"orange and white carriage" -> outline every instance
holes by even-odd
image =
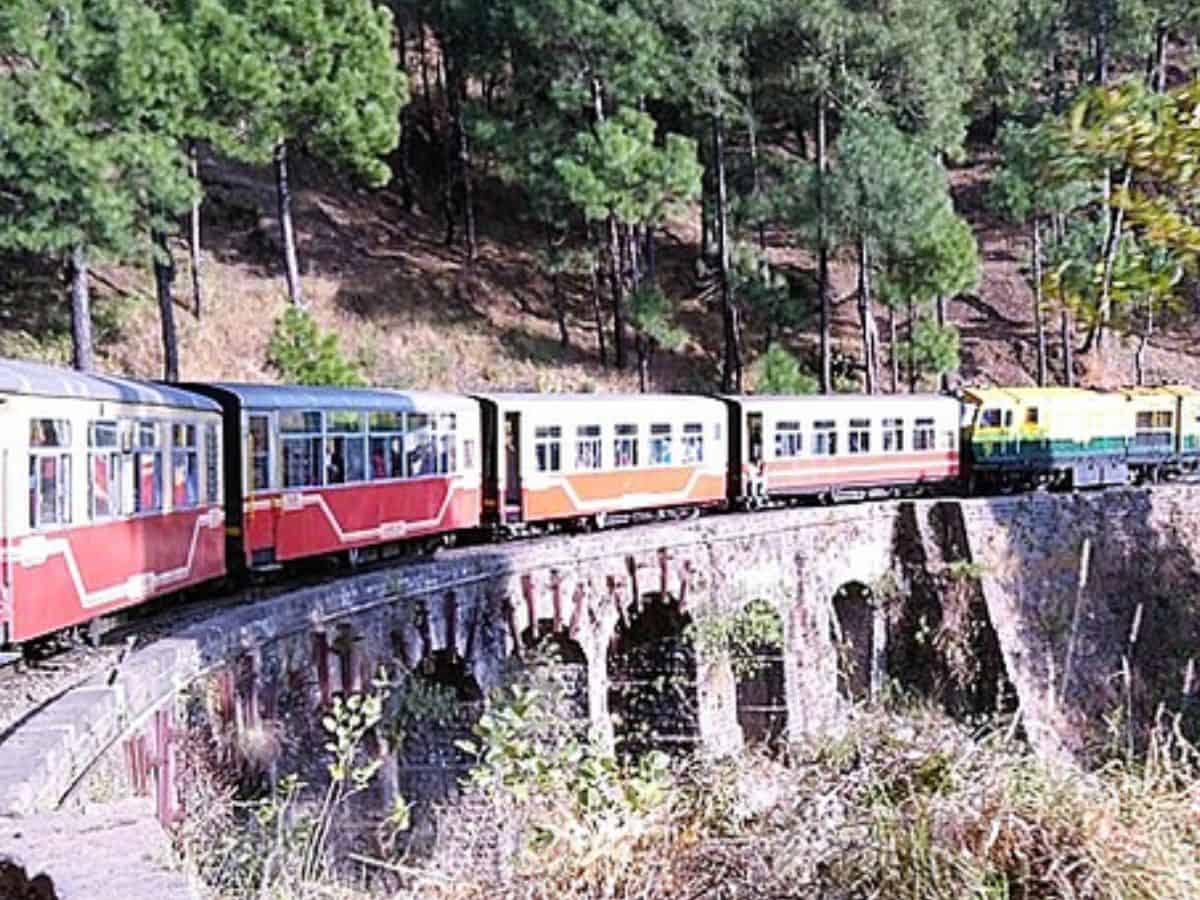
[[[709,398],[681,395],[493,394],[481,396],[484,437],[484,522],[510,531],[548,522],[603,526],[607,521],[631,518],[635,513],[666,516],[726,503],[726,409],[722,402]]]

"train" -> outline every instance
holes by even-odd
[[[690,518],[705,511],[750,510],[791,503],[862,500],[931,492],[966,495],[1146,483],[1194,477],[1200,467],[1200,392],[1184,386],[1119,390],[970,387],[955,395],[723,396],[482,393],[473,395],[381,389],[226,383],[159,384],[0,358],[0,650],[10,653],[41,637],[86,625],[150,600],[228,579],[241,580],[332,554],[352,561],[414,548],[428,550],[463,539],[488,540],[566,530],[585,532],[639,520]]]

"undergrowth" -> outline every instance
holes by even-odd
[[[1134,757],[1114,746],[1111,762],[1091,772],[1043,762],[1004,732],[978,734],[928,708],[859,709],[842,736],[791,747],[782,757],[752,749],[730,759],[672,758],[653,753],[625,762],[579,720],[548,668],[537,668],[493,698],[464,746],[476,761],[460,795],[437,812],[437,842],[427,856],[366,860],[354,878],[332,864],[311,868],[313,831],[294,844],[274,836],[271,826],[290,805],[290,784],[257,811],[258,831],[227,829],[232,838],[219,848],[190,848],[208,859],[195,868],[212,871],[215,855],[233,854],[237,865],[258,873],[224,897],[430,898],[434,900],[489,898],[767,898],[800,897],[1016,900],[1035,898],[1182,900],[1200,896],[1200,756],[1167,720],[1145,753]],[[351,733],[365,735],[374,724],[370,712]],[[331,741],[335,758],[358,739]],[[347,793],[366,784],[351,776],[342,789]],[[440,703],[411,705],[441,715]],[[218,796],[206,814],[226,809]]]

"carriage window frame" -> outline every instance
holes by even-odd
[[[936,423],[934,417],[919,417],[914,419],[913,430],[913,451],[932,451],[937,449],[936,442]]]
[[[209,423],[204,425],[205,481],[206,500],[210,504],[216,504],[220,502],[220,455],[218,429],[217,425]]]
[[[435,420],[436,472],[440,475],[452,475],[458,472],[457,446],[458,431],[457,424],[457,413],[438,413]]]
[[[323,486],[325,471],[323,413],[318,410],[280,410],[277,427],[279,438],[280,481],[283,490],[297,490]],[[294,449],[301,447],[303,451],[293,456]]]
[[[622,423],[614,425],[613,452],[613,467],[618,469],[627,468],[636,468],[639,464],[639,456],[638,449],[640,433],[640,425],[632,423]]]
[[[848,453],[852,455],[867,455],[871,453],[871,435],[872,419],[854,418],[849,420],[847,430],[847,445]]]
[[[575,463],[574,468],[579,471],[592,471],[602,469],[603,465],[602,451],[603,445],[602,426],[597,424],[576,425],[575,434]]]
[[[29,441],[29,526],[35,530],[45,530],[72,524],[73,516],[72,489],[72,428],[69,419],[31,418],[30,422]],[[45,508],[47,480],[52,482],[50,508]],[[47,479],[46,461],[54,471],[51,478]],[[46,425],[51,430],[47,434]]]
[[[681,442],[684,465],[693,465],[703,463],[704,459],[704,423],[693,422],[684,424]]]
[[[1004,419],[1004,411],[998,407],[988,407],[980,411],[978,428],[998,428],[1002,427]]]
[[[405,470],[405,460],[404,441],[405,435],[404,412],[388,410],[372,412],[368,418],[368,463],[370,480],[375,481],[403,479]]]
[[[889,417],[881,419],[882,435],[882,451],[886,453],[904,453],[904,435],[905,419],[901,417]]]
[[[648,464],[654,466],[668,466],[673,465],[674,446],[674,427],[672,423],[659,422],[650,424],[649,445],[649,457]]]
[[[540,473],[558,473],[562,471],[562,426],[543,425],[534,427],[534,456],[535,470]]]
[[[406,478],[417,479],[433,477],[437,476],[437,455],[436,414],[423,412],[405,414],[405,456],[404,469]]]
[[[171,450],[171,509],[191,509],[200,506],[199,435],[197,425],[192,422],[170,422]],[[182,498],[179,493],[179,479],[183,475]]]
[[[132,478],[133,513],[137,515],[153,515],[162,513],[165,509],[165,475],[164,444],[162,427],[164,423],[156,420],[140,419],[132,423]],[[149,499],[142,494],[147,484],[144,477],[147,462],[151,478]]]
[[[88,516],[91,521],[107,521],[121,517],[124,509],[123,476],[124,472],[123,457],[121,450],[121,423],[117,420],[91,420],[88,427],[88,501],[87,506]],[[106,484],[103,493],[106,505],[103,511],[98,510],[96,473],[98,463],[103,464]]]
[[[827,420],[814,420],[811,427],[812,439],[812,455],[830,457],[838,455],[838,430],[836,420],[825,419]]]
[[[365,412],[350,408],[338,408],[323,410],[325,429],[324,457],[322,467],[322,473],[326,487],[360,483],[367,480],[367,417]]]
[[[271,417],[267,412],[249,411],[247,417],[246,434],[250,489],[251,493],[270,490],[272,482],[271,435],[272,428]],[[259,423],[262,425],[261,444],[257,438],[255,425]]]
[[[799,420],[780,420],[775,423],[774,455],[776,459],[794,459],[802,456],[804,452],[803,429],[803,423]]]

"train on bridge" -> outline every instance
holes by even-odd
[[[792,502],[858,500],[931,492],[966,494],[1143,483],[1194,475],[1200,463],[1200,392],[1184,387],[1120,390],[1004,388],[968,389],[959,395],[787,396],[458,394],[371,389],[220,383],[161,385],[0,359],[0,648],[13,647],[159,597],[223,578],[273,571],[298,560],[341,554],[352,560],[405,548],[428,548],[468,536],[479,539],[573,529],[584,532],[628,521],[690,517],[704,510],[751,509]]]

